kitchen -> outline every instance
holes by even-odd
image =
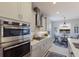
[[[79,22],[78,18],[79,12],[78,14],[79,6],[78,8],[79,3],[77,2],[55,2],[57,3],[49,2],[0,2],[0,57],[79,57],[79,40]],[[7,5],[7,9],[6,7]]]
[[[35,13],[36,13],[32,8],[32,3],[30,2],[1,2],[0,4],[1,9],[0,11],[2,12],[0,16],[0,56],[3,57],[38,57],[45,56],[47,54],[48,50],[51,46],[52,44],[51,41],[53,40],[50,40],[50,35],[48,35],[47,26],[47,18],[40,13],[40,9],[39,12],[36,16]],[[7,8],[4,7],[8,6],[7,7]],[[47,44],[50,43],[51,43],[51,44]],[[35,18],[37,19],[34,19]],[[43,19],[45,20],[42,20]]]

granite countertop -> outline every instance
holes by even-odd
[[[32,39],[31,44],[31,46],[35,45],[43,40],[43,39],[48,38],[51,36],[46,36],[46,37],[40,40]]]
[[[75,47],[73,43],[78,43],[79,45],[79,40],[70,38],[68,38],[68,43],[69,41],[70,46],[75,57],[79,57],[79,49]]]
[[[34,39],[31,41],[31,46],[35,45],[35,44],[39,43],[39,41]]]

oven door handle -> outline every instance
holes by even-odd
[[[24,43],[23,43],[12,46],[4,48],[4,50],[8,50],[19,46],[30,42],[26,42]]]

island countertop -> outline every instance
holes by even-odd
[[[75,57],[79,57],[79,49],[75,47],[76,46],[72,43],[79,43],[79,39],[76,39],[68,38],[68,41],[73,53]]]

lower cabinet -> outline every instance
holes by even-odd
[[[74,54],[71,47],[69,43],[68,42],[68,47],[69,57],[74,57]]]
[[[41,47],[38,45],[36,46],[32,46],[31,55],[31,57],[37,57],[41,56],[41,52],[39,51],[41,51]]]
[[[3,57],[3,50],[4,49],[0,48],[0,57]]]
[[[48,51],[49,47],[50,48],[52,44],[52,42],[50,38],[46,38],[41,40],[40,41],[40,42],[32,46],[31,55],[31,57],[44,57]]]

